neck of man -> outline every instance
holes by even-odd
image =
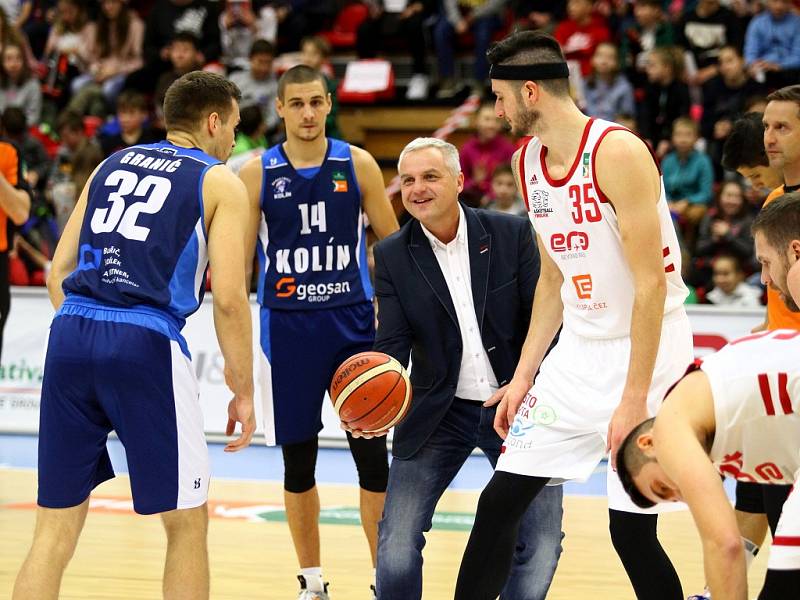
[[[321,165],[325,157],[327,150],[327,141],[326,137],[323,133],[313,140],[303,140],[293,136],[289,135],[283,146],[285,153],[295,168],[302,168],[313,167]]]
[[[549,107],[542,107],[538,130],[535,134],[547,149],[547,163],[549,168],[563,166],[568,170],[572,164],[579,149],[584,130],[589,118],[581,112],[573,102],[570,100],[562,102],[555,102]]]
[[[176,146],[187,148],[198,148],[207,153],[207,149],[201,144],[199,139],[196,135],[182,131],[174,131],[172,132],[168,132],[166,137],[167,141]]]
[[[442,244],[447,244],[454,240],[457,234],[459,225],[460,213],[457,201],[453,207],[453,210],[442,216],[441,220],[435,222],[423,223],[426,229],[438,239]]]
[[[789,186],[792,187],[800,185],[800,160],[796,164],[784,166],[783,172],[784,182],[785,186]]]

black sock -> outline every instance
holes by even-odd
[[[669,558],[662,547],[657,537],[657,515],[649,515],[613,510],[609,509],[609,526],[613,545],[623,564],[638,600],[684,600],[679,578]]]
[[[550,479],[519,475],[496,470],[494,475],[481,494],[476,513],[476,517],[462,561],[457,581],[455,600],[493,600],[499,595],[509,574],[521,519],[531,502]]]
[[[786,600],[792,598],[797,598],[800,588],[800,571],[796,570],[770,570],[767,571],[763,589],[759,595],[757,600]]]

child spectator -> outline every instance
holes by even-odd
[[[0,111],[10,107],[18,107],[23,109],[28,123],[36,124],[40,122],[42,107],[41,82],[34,77],[24,57],[24,51],[22,47],[13,43],[7,43],[2,50],[2,68],[0,72]]]
[[[464,189],[461,196],[469,200],[478,201],[483,197],[491,194],[491,176],[497,165],[509,163],[515,149],[515,145],[501,133],[502,123],[497,117],[492,105],[486,104],[479,109],[475,122],[476,128],[476,134],[467,140],[462,146],[459,153],[462,170],[464,177]]]
[[[197,38],[191,33],[183,32],[175,35],[169,47],[169,57],[171,69],[160,75],[155,88],[155,110],[157,126],[162,129],[163,115],[163,102],[168,88],[173,82],[186,73],[199,69],[202,65],[199,59]]]
[[[96,96],[100,93],[102,98],[112,107],[128,75],[143,66],[143,49],[144,23],[135,12],[128,7],[127,0],[102,0],[96,22],[90,22],[84,30],[82,44],[79,53],[81,58],[88,67],[86,74],[76,78],[72,85],[72,93],[76,94],[90,85],[91,95]]]
[[[696,273],[693,278],[697,285],[707,285],[709,277],[708,267],[715,256],[723,254],[735,256],[750,273],[755,269],[755,262],[753,240],[750,230],[752,222],[749,207],[745,199],[743,186],[737,181],[728,181],[722,185],[715,204],[702,219],[699,228],[695,253]]]
[[[672,26],[663,11],[662,0],[635,0],[633,9],[634,17],[634,22],[622,31],[620,46],[620,63],[634,85],[638,87],[644,84],[648,56],[650,51],[658,47],[668,47],[673,44],[674,36]]]
[[[592,72],[586,80],[584,89],[585,113],[590,116],[612,121],[615,115],[622,113],[633,114],[635,109],[633,91],[630,83],[625,76],[620,73],[616,46],[608,42],[604,42],[598,45],[592,58]]]
[[[147,123],[149,115],[146,99],[142,94],[134,90],[126,90],[120,94],[117,100],[117,118],[119,125],[119,132],[99,135],[99,142],[105,158],[116,152],[129,146],[152,143],[159,141],[159,136],[148,127]]]
[[[657,48],[648,53],[647,74],[648,81],[643,99],[639,107],[638,119],[639,131],[643,138],[649,141],[660,158],[667,152],[672,123],[679,117],[688,115],[690,107],[689,91],[687,85],[680,80],[682,60],[681,52],[674,48]]]
[[[573,60],[579,62],[582,75],[587,77],[591,72],[591,59],[598,44],[610,40],[610,33],[604,18],[593,12],[593,0],[567,0],[567,19],[560,22],[552,34],[559,42],[568,61]]]
[[[667,198],[671,212],[683,224],[684,236],[690,248],[698,224],[706,213],[712,197],[713,181],[713,168],[710,160],[706,154],[693,148],[698,140],[698,125],[686,116],[674,120],[672,139],[673,151],[667,154],[662,163],[663,180]]]
[[[25,114],[21,107],[6,107],[0,118],[0,129],[5,137],[16,145],[26,166],[26,180],[31,189],[35,190],[46,182],[46,178],[51,166],[51,161],[44,147],[40,141],[29,134]]]
[[[714,288],[706,294],[706,300],[711,304],[735,307],[761,307],[762,290],[758,287],[750,285],[745,282],[745,276],[739,261],[735,256],[721,255],[714,259],[712,264]]]
[[[247,67],[249,54],[254,42],[259,39],[266,40],[274,45],[277,31],[277,19],[275,9],[270,6],[265,6],[255,13],[251,0],[227,0],[224,11],[220,14],[219,23],[221,33],[222,53],[222,63],[230,69],[242,69]]]
[[[55,21],[52,26],[45,46],[44,55],[48,70],[47,78],[45,82],[46,95],[54,99],[58,107],[64,107],[69,99],[72,80],[83,72],[87,67],[80,54],[81,45],[86,36],[85,32],[88,20],[85,8],[80,0],[57,0]]]
[[[234,156],[260,148],[263,149],[267,147],[266,128],[263,118],[263,114],[259,106],[244,106],[240,112],[240,121],[235,140],[235,145],[231,155]]]
[[[744,57],[752,76],[758,81],[765,82],[772,88],[785,86],[796,83],[800,72],[800,15],[793,12],[791,0],[766,0],[766,10],[755,16],[750,22],[747,29],[744,47]]]
[[[718,73],[718,54],[723,46],[730,45],[740,48],[744,39],[739,18],[730,10],[722,6],[719,0],[699,0],[694,10],[686,11],[676,26],[676,44],[686,49],[690,54],[697,69],[691,80],[692,85],[701,85]]]
[[[491,197],[486,197],[482,203],[488,209],[519,216],[527,216],[527,211],[522,199],[519,195],[511,166],[504,163],[496,167],[492,173],[491,184],[492,193]]]
[[[524,30],[541,30],[550,34],[555,27],[564,17],[566,13],[566,0],[516,0],[512,5],[516,22],[515,27]]]
[[[277,128],[280,121],[276,111],[275,105],[277,94],[277,80],[273,72],[273,64],[275,49],[271,43],[265,40],[255,40],[250,51],[249,69],[233,73],[229,78],[240,88],[242,95],[241,106],[256,106],[260,108],[267,131],[274,132]]]
[[[305,37],[301,42],[301,63],[319,71],[325,76],[328,91],[331,97],[331,110],[326,119],[326,136],[341,139],[342,135],[338,126],[338,102],[336,94],[337,82],[333,76],[333,70],[328,60],[331,54],[331,47],[324,38],[317,36]]]

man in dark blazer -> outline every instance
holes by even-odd
[[[455,146],[432,138],[419,138],[406,146],[399,159],[402,201],[413,220],[375,246],[375,288],[378,301],[378,326],[375,349],[391,355],[407,366],[411,357],[412,406],[406,419],[396,428],[384,515],[379,527],[377,586],[379,600],[414,600],[422,597],[422,550],[436,504],[471,452],[479,447],[494,467],[503,443],[493,428],[495,405],[483,405],[513,377],[529,324],[539,261],[529,222],[524,218],[468,208],[457,201],[464,184]],[[512,600],[539,600],[546,596],[561,550],[562,487],[548,488],[531,506],[520,530],[514,565],[501,598]]]

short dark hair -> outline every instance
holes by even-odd
[[[253,42],[249,54],[251,58],[256,55],[263,54],[267,54],[273,57],[275,56],[276,52],[275,46],[267,40],[262,39],[258,39]]]
[[[794,102],[800,111],[800,84],[794,84],[796,85],[787,86],[779,89],[769,94],[766,98],[768,102],[777,101]]]
[[[764,130],[761,113],[747,113],[732,123],[731,131],[723,145],[722,166],[726,169],[735,171],[742,167],[749,167],[770,166],[763,142]]]
[[[751,230],[754,235],[758,232],[762,232],[770,246],[782,251],[794,240],[800,240],[800,192],[791,192],[780,196],[765,206],[758,214],[753,222]]]
[[[75,132],[85,132],[85,129],[83,117],[80,113],[72,110],[66,110],[58,116],[56,123],[56,131],[60,132],[64,129]]]
[[[693,133],[697,136],[699,135],[699,128],[698,123],[689,117],[684,116],[676,118],[673,122],[672,129],[673,134],[678,126],[692,129]]]
[[[241,108],[240,113],[239,131],[248,136],[252,137],[264,123],[263,113],[260,107],[255,105],[251,105]]]
[[[231,105],[232,101],[240,102],[241,98],[241,93],[237,86],[225,77],[210,72],[200,71],[192,71],[182,76],[170,85],[166,93],[163,106],[165,123],[168,131],[174,129],[184,129],[192,132],[198,126],[199,122],[213,112],[217,112],[223,121],[227,121],[231,114]]]
[[[539,31],[522,31],[510,35],[500,41],[493,44],[487,52],[487,58],[490,64],[516,65],[550,63],[564,63],[565,59],[561,48],[557,40],[550,35]],[[547,79],[534,82],[554,96],[569,96],[569,79],[564,77],[559,79]]]
[[[645,6],[649,6],[663,10],[663,0],[634,0],[634,5],[638,6],[640,5]]]
[[[27,122],[25,112],[19,107],[9,106],[4,110],[0,119],[3,131],[10,136],[19,136],[24,134],[27,129]]]
[[[324,38],[320,36],[308,36],[303,38],[302,38],[300,46],[301,48],[307,44],[313,45],[323,58],[327,59],[330,56],[332,51],[330,43]]]
[[[148,112],[147,100],[143,94],[135,90],[125,90],[119,94],[116,101],[117,107],[117,111],[122,110],[139,110],[143,112]]]
[[[187,43],[192,45],[195,49],[199,49],[199,41],[198,37],[194,34],[188,31],[179,31],[172,37],[171,43],[179,42],[180,43]]]
[[[644,464],[656,460],[645,455],[643,451],[637,445],[636,440],[640,435],[652,429],[655,418],[651,418],[641,423],[630,432],[618,450],[616,462],[618,475],[623,487],[633,502],[640,508],[650,508],[656,505],[640,492],[633,481],[633,477],[639,474]]]
[[[717,255],[711,260],[712,271],[715,264],[716,265],[718,261],[723,260],[728,260],[733,263],[734,269],[737,273],[743,273],[743,267],[740,259],[736,255],[729,253],[722,253]]]
[[[322,85],[327,95],[327,80],[324,75],[318,70],[305,65],[298,65],[289,69],[279,78],[278,85],[278,98],[284,99],[285,90],[288,85],[293,84],[309,83],[315,81],[319,81]]]
[[[501,163],[496,166],[492,173],[492,179],[500,175],[508,174],[509,175],[514,176],[513,169],[509,163]]]

